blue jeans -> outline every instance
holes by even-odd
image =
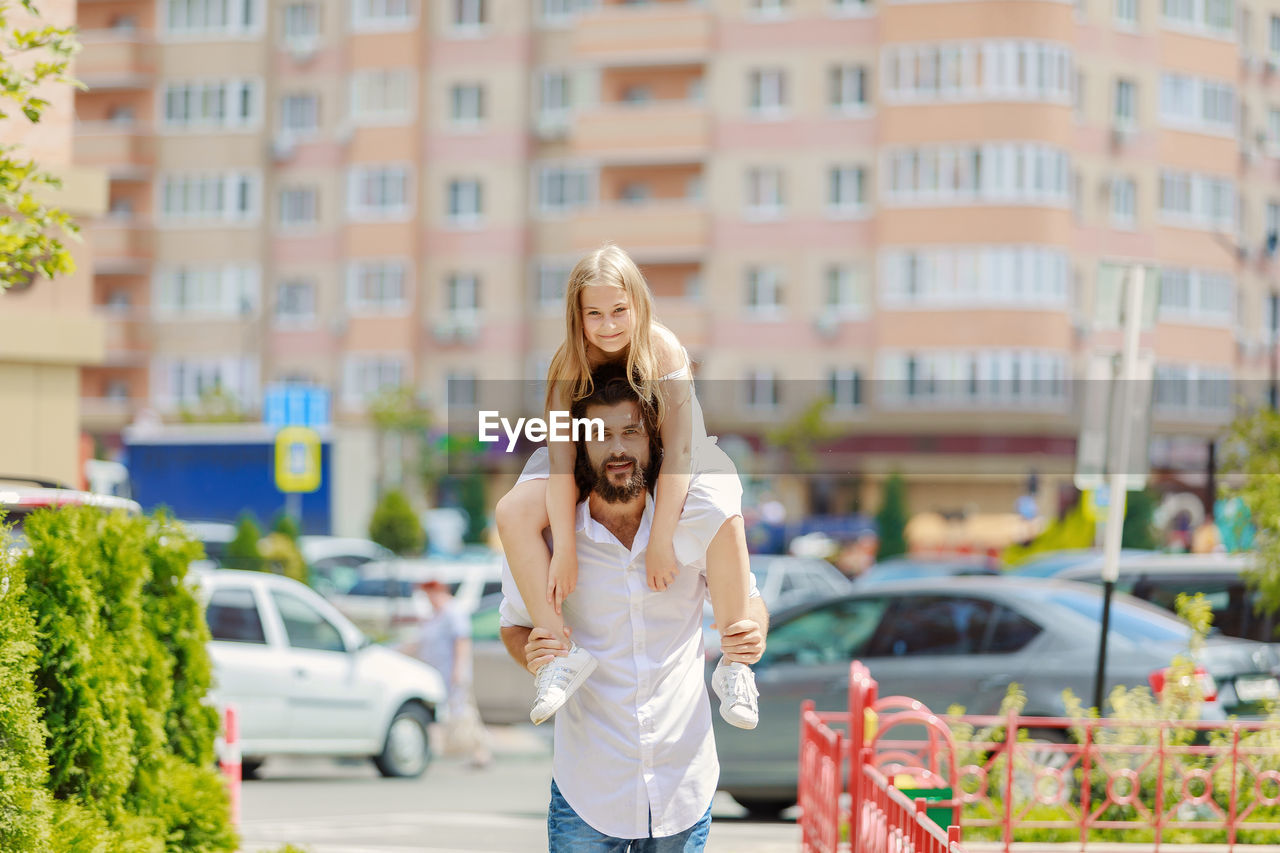
[[[692,828],[676,835],[662,838],[624,839],[603,835],[584,822],[565,800],[553,778],[551,786],[551,799],[548,814],[548,835],[549,853],[702,853],[708,838],[711,822],[711,807]]]

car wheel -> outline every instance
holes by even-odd
[[[241,765],[241,775],[242,779],[257,779],[259,770],[264,765],[264,759],[256,758],[242,760]]]
[[[756,820],[778,820],[782,812],[794,804],[793,801],[746,798],[734,795],[734,799],[747,811],[748,818]]]
[[[428,731],[432,718],[430,711],[415,703],[407,703],[398,710],[388,727],[382,752],[372,759],[381,774],[386,777],[417,778],[425,772],[431,758]]]

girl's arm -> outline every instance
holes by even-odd
[[[548,516],[553,542],[547,589],[547,602],[554,606],[556,613],[560,614],[563,601],[576,587],[577,572],[575,518],[577,502],[577,485],[573,474],[577,447],[573,442],[548,441],[550,472],[546,494]],[[553,391],[553,406],[567,411],[569,407],[558,392]],[[549,423],[550,414],[548,410],[547,417]]]
[[[660,429],[663,448],[663,459],[655,491],[655,505],[650,540],[646,555],[646,570],[649,586],[656,591],[665,590],[674,579],[676,571],[673,537],[682,512],[690,481],[692,430],[692,379],[687,373],[683,377],[663,380],[661,389],[667,404],[666,415]]]

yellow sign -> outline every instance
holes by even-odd
[[[277,432],[275,450],[275,480],[278,490],[287,493],[307,493],[317,491],[321,482],[321,440],[319,434],[313,429],[295,426],[282,428]]]

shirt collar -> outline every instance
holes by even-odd
[[[576,531],[585,534],[592,542],[608,544],[620,544],[617,539],[606,527],[591,516],[589,506],[589,499],[581,502],[578,506]],[[646,547],[648,542],[654,510],[653,496],[646,490],[645,497],[645,506],[639,527],[633,541],[631,551],[633,555]]]

